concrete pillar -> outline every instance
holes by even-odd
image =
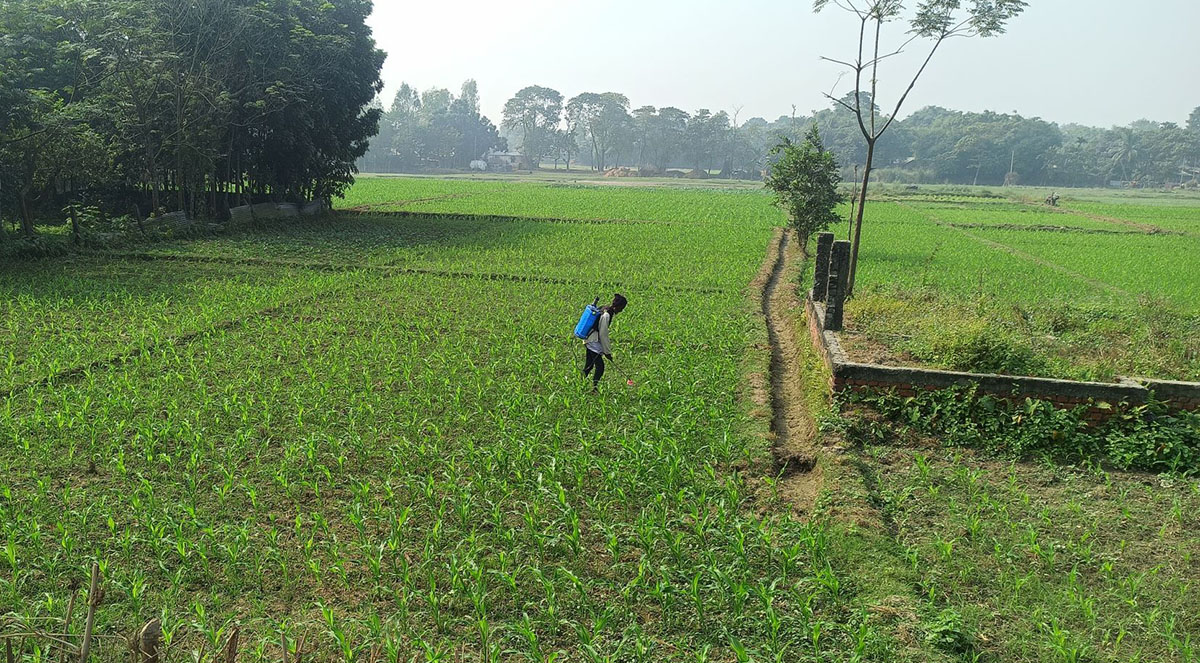
[[[830,260],[832,248],[836,234],[828,232],[818,233],[816,257],[812,295],[813,301],[820,302],[826,301]]]
[[[848,285],[850,254],[851,244],[848,240],[835,241],[832,247],[828,279],[826,309],[825,330],[838,331],[842,330],[844,313],[843,309],[846,290]]]

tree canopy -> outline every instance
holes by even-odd
[[[369,0],[211,0],[197,4],[161,0],[0,0],[0,99],[10,111],[0,119],[1,211],[18,210],[26,235],[33,235],[35,216],[57,216],[66,204],[88,203],[114,213],[184,211],[191,215],[219,215],[232,205],[269,199],[301,202],[340,195],[352,181],[356,165],[377,130],[381,110],[369,106],[381,89],[380,72],[384,57],[365,22],[373,6]]]
[[[527,168],[536,168],[543,157],[549,153],[555,143],[556,132],[562,119],[563,97],[558,91],[540,86],[530,86],[521,90],[507,102],[504,108],[503,126],[515,132],[519,137],[519,146]]]

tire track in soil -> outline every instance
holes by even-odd
[[[812,513],[823,483],[823,474],[816,442],[816,427],[806,406],[801,370],[802,360],[798,343],[801,338],[797,325],[799,318],[799,302],[792,285],[802,266],[800,249],[790,230],[785,230],[777,244],[775,261],[762,293],[762,310],[766,323],[771,352],[770,373],[770,405],[772,413],[771,430],[774,437],[772,447],[780,497],[798,511],[807,514]]]

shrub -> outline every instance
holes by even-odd
[[[774,191],[777,204],[788,212],[793,226],[799,235],[801,247],[806,247],[810,236],[826,229],[839,220],[834,209],[843,199],[836,189],[841,180],[833,154],[823,147],[816,124],[807,133],[804,141],[797,144],[786,138],[769,153],[779,158],[771,167],[765,186]]]

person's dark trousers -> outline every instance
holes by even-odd
[[[593,377],[594,385],[598,385],[605,371],[605,362],[602,354],[594,352],[589,349],[586,352],[586,359],[583,373],[585,377],[594,370],[595,371]]]

